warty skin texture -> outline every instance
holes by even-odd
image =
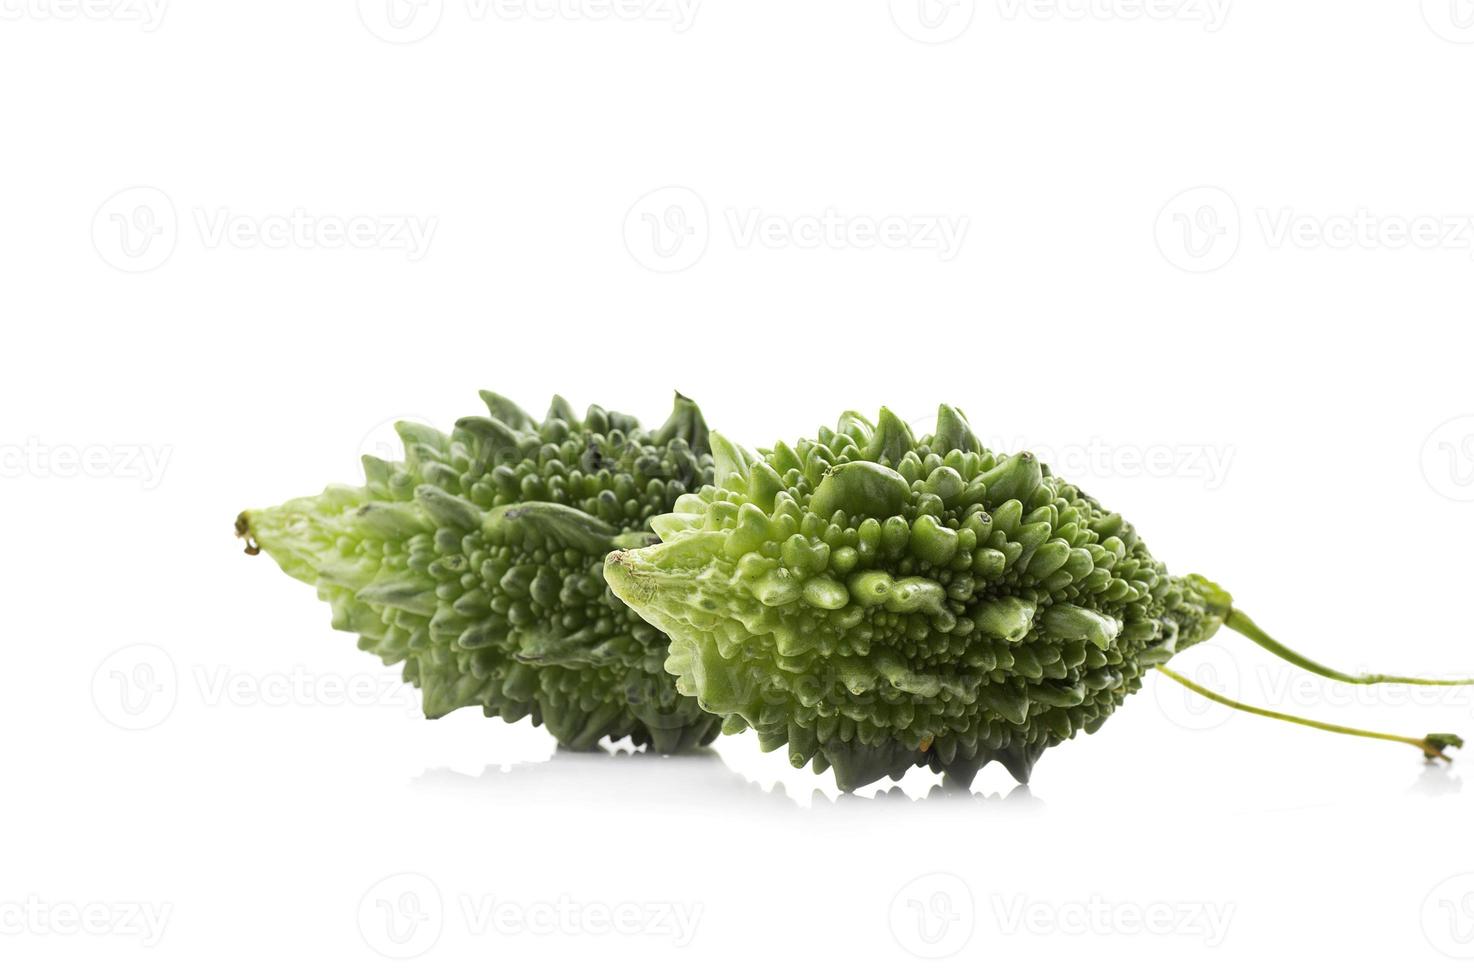
[[[1093,733],[1140,684],[1143,672],[1215,633],[1229,611],[1229,596],[1206,579],[1173,577],[1154,559],[1131,525],[1025,453],[1006,456],[985,451],[959,411],[943,405],[933,435],[918,439],[900,419],[882,408],[877,424],[851,412],[813,438],[751,454],[714,435],[715,484],[678,499],[673,512],[651,522],[662,543],[610,554],[604,576],[614,592],[672,638],[666,668],[678,677],[678,689],[726,719],[725,731],[754,727],[765,751],[786,745],[792,765],[834,770],[839,788],[847,790],[924,765],[968,786],[980,767],[996,759],[1023,782],[1042,752],[1082,731]]]
[[[593,407],[580,419],[560,397],[538,423],[507,399],[483,391],[490,415],[461,419],[449,434],[406,422],[397,427],[407,454],[402,464],[364,456],[365,486],[330,486],[321,494],[241,514],[236,526],[251,552],[265,551],[291,576],[316,587],[319,597],[332,606],[334,628],[359,634],[359,646],[390,664],[403,663],[403,678],[421,689],[425,715],[434,718],[470,704],[509,722],[529,716],[569,748],[591,749],[603,738],[629,738],[662,753],[686,750],[711,742],[721,727],[663,673],[667,639],[612,595],[603,581],[604,558],[611,550],[653,543],[649,521],[712,477],[707,427],[696,404],[678,394],[669,420],[659,430],[643,431],[635,418]]]

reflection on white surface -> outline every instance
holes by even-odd
[[[1450,765],[1429,763],[1424,766],[1419,776],[1409,789],[1409,793],[1429,797],[1452,795],[1462,792],[1462,782],[1455,767]]]
[[[559,748],[548,760],[485,767],[476,776],[445,767],[428,768],[414,780],[415,787],[438,791],[494,793],[499,797],[573,804],[617,805],[624,799],[643,809],[654,807],[683,807],[719,811],[736,806],[756,808],[857,808],[887,804],[923,803],[933,807],[986,806],[1013,810],[1044,805],[1022,784],[1004,794],[973,792],[945,779],[914,796],[895,784],[867,796],[850,793],[827,794],[816,789],[806,798],[789,790],[780,780],[767,787],[732,769],[717,751],[709,748],[687,755],[665,756],[622,750],[571,751]]]

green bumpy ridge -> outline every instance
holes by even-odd
[[[666,668],[678,677],[678,689],[726,720],[726,732],[755,728],[764,751],[787,745],[791,764],[833,770],[845,791],[923,765],[969,786],[980,767],[996,759],[1023,783],[1042,752],[1082,731],[1093,733],[1140,683],[1144,671],[1213,634],[1229,611],[1229,596],[1206,579],[1172,577],[1123,518],[1053,474],[1032,455],[986,452],[959,410],[941,406],[934,435],[918,439],[897,416],[883,408],[876,424],[851,411],[816,437],[751,455],[714,433],[715,483],[676,501],[674,511],[651,522],[662,543],[609,554],[605,577],[613,591],[672,638]]]
[[[602,737],[629,738],[662,753],[706,745],[719,733],[721,723],[680,693],[661,667],[668,654],[667,638],[614,597],[603,580],[604,558],[610,551],[654,542],[650,518],[668,512],[679,497],[710,482],[713,470],[707,427],[696,403],[677,394],[671,418],[658,430],[644,431],[633,417],[591,406],[582,420],[558,397],[540,424],[506,398],[483,391],[490,415],[459,420],[449,434],[409,422],[396,427],[406,449],[403,463],[364,456],[365,486],[330,486],[320,495],[241,514],[236,530],[332,606],[334,627],[359,634],[359,646],[390,664],[403,663],[403,678],[421,689],[425,715],[433,718],[472,704],[509,722],[529,716],[569,748],[592,748]]]

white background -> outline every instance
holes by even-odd
[[[555,392],[661,421],[675,387],[698,398],[714,426],[749,444],[811,432],[846,409],[889,405],[924,429],[938,399],[964,406],[990,446],[1030,447],[1131,519],[1170,567],[1218,577],[1266,627],[1320,658],[1356,669],[1474,672],[1467,614],[1474,526],[1469,93],[1474,27],[1465,4],[924,1],[687,3],[550,0],[214,4],[0,0],[0,253],[6,350],[0,396],[0,583],[10,626],[0,706],[0,969],[10,976],[403,975],[415,967],[474,976],[751,976],[758,973],[1053,976],[1110,962],[1139,976],[1230,977],[1306,963],[1328,976],[1466,976],[1474,949],[1474,805],[1462,768],[1424,768],[1414,750],[1225,715],[1156,677],[1100,732],[1047,753],[1026,792],[992,766],[967,797],[938,796],[923,773],[846,797],[739,735],[692,759],[557,755],[546,732],[462,712],[432,725],[416,718],[418,696],[338,632],[310,591],[231,539],[234,514],[349,479],[402,416],[447,426],[491,387],[538,408]],[[1176,661],[1204,683],[1286,710],[1403,732],[1474,731],[1474,697],[1311,684],[1233,635]]]

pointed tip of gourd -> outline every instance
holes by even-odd
[[[985,487],[987,505],[992,509],[1010,500],[1025,501],[1043,482],[1043,466],[1033,453],[1025,451],[1008,457],[991,469],[980,475]]]
[[[749,477],[751,463],[749,455],[743,448],[729,440],[719,432],[713,430],[710,434],[711,451],[713,456],[715,472],[713,481],[716,486],[725,486],[729,478],[736,476],[744,485]]]
[[[921,754],[900,744],[864,745],[856,743],[828,742],[823,745],[824,757],[833,768],[837,787],[842,792],[852,792],[884,777],[898,778],[921,758]]]
[[[964,414],[956,407],[945,404],[939,405],[933,440],[933,451],[944,456],[954,449],[967,453],[977,453],[982,451],[981,442],[971,428]]]
[[[545,416],[545,422],[560,420],[571,426],[577,425],[579,420],[570,403],[562,395],[554,395]]]
[[[370,486],[383,486],[394,473],[394,465],[390,462],[370,454],[362,454],[360,458],[360,464],[365,476],[366,483]]]
[[[995,714],[1015,725],[1023,725],[1028,719],[1030,704],[1026,688],[1019,684],[1006,682],[987,684],[978,689],[978,699]]]
[[[457,420],[454,427],[457,434],[465,437],[474,443],[475,450],[482,460],[494,464],[501,455],[515,451],[521,439],[528,438],[525,432],[520,434],[516,428],[500,417],[468,416]]]
[[[803,462],[795,451],[785,441],[777,440],[767,454],[773,468],[780,473],[785,473],[791,470],[802,470]]]
[[[446,441],[445,435],[433,427],[410,420],[399,420],[394,423],[394,429],[408,453],[421,445],[438,449],[443,449]]]
[[[1022,745],[1015,745],[993,752],[994,756],[1021,785],[1028,785],[1034,766],[1047,747],[1041,743],[1030,743]]]
[[[893,467],[899,464],[907,452],[915,448],[916,440],[909,426],[887,407],[881,407],[873,434],[861,453],[865,459]]]
[[[534,427],[531,418],[522,408],[509,398],[488,390],[480,390],[479,396],[487,407],[490,415],[514,429],[530,429]]]
[[[836,430],[852,439],[860,446],[866,445],[873,436],[875,429],[874,424],[867,418],[858,412],[851,410],[847,410],[840,415],[837,423]]]
[[[652,434],[652,441],[659,445],[664,445],[678,437],[684,439],[694,452],[701,454],[711,453],[710,431],[697,403],[677,390],[674,394],[672,411],[665,423]]]
[[[772,513],[778,493],[784,490],[783,481],[774,468],[762,459],[758,459],[751,464],[747,484],[747,495],[752,502],[767,513]]]

